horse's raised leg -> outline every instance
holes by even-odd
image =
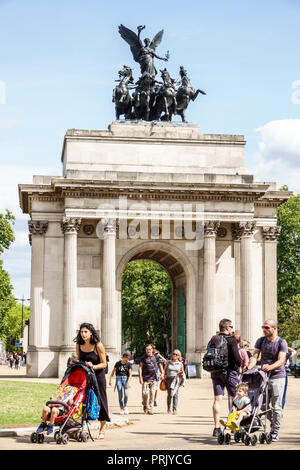
[[[167,101],[167,99],[168,98],[164,97],[165,107],[165,112],[166,120],[169,120],[169,111]]]

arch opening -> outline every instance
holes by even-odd
[[[143,353],[146,342],[153,342],[155,346],[161,353],[168,355],[174,347],[179,349],[186,358],[186,299],[187,277],[182,261],[169,251],[165,249],[155,247],[137,251],[127,258],[125,266],[122,272],[121,298],[122,336],[122,351],[129,349],[134,345],[137,354]],[[134,301],[138,307],[135,315],[139,315],[138,309],[144,309],[139,303],[144,298],[146,314],[149,310],[151,319],[144,318],[144,320],[136,316],[136,322],[133,328],[134,310],[128,313],[128,309],[134,309]],[[133,335],[136,330],[140,336],[139,341],[133,340]],[[130,299],[130,289],[133,291]],[[144,321],[144,326],[140,324]]]

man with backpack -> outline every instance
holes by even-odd
[[[231,404],[235,396],[237,387],[239,380],[239,376],[238,372],[241,365],[241,359],[238,348],[237,342],[233,335],[233,325],[231,320],[227,319],[222,319],[219,324],[219,334],[213,336],[208,344],[206,353],[203,359],[203,368],[211,373],[214,395],[213,411],[214,425],[213,436],[217,437],[221,433],[220,422],[221,404],[223,399],[225,387],[229,396],[231,397]]]
[[[284,392],[286,371],[285,368],[286,355],[288,352],[288,347],[286,341],[277,335],[277,322],[272,319],[267,319],[262,326],[264,336],[258,339],[255,344],[255,348],[247,369],[255,368],[259,354],[261,354],[261,366],[262,370],[270,374],[268,384],[268,397],[272,406],[271,421],[271,429],[272,441],[279,441],[278,435],[280,427],[282,415],[282,400]]]

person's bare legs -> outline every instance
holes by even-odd
[[[223,398],[223,395],[218,395],[214,397],[213,408],[213,415],[215,428],[219,428],[220,426],[220,421],[221,406]]]
[[[106,421],[101,421],[100,423],[100,427],[99,432],[98,439],[104,439],[104,436],[106,428]]]
[[[44,406],[42,411],[42,415],[41,420],[42,418],[42,422],[46,423],[48,419],[48,416],[51,412],[51,408],[48,406]]]

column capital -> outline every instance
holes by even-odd
[[[46,233],[48,226],[48,221],[46,220],[30,220],[29,222],[28,220],[28,225],[29,231],[31,235],[43,235]]]
[[[232,236],[235,241],[239,240],[243,237],[251,237],[253,234],[256,227],[256,222],[252,221],[247,221],[249,222],[237,222],[232,224],[231,228],[232,232]]]
[[[111,219],[106,219],[102,221],[103,226],[104,234],[111,235],[115,235],[116,233],[117,223],[116,219],[113,219],[109,218]]]
[[[61,223],[61,227],[63,234],[70,233],[77,233],[79,230],[81,224],[81,220],[80,218],[68,217],[64,217]]]
[[[28,220],[29,236],[29,244],[32,245],[32,235],[43,235],[46,233],[48,226],[48,221],[46,220],[30,220],[29,222]]]
[[[205,221],[204,224],[204,236],[207,237],[215,237],[218,229],[220,225],[220,221]]]
[[[262,229],[262,234],[265,241],[277,241],[279,235],[281,230],[281,227],[279,226],[263,226]]]

